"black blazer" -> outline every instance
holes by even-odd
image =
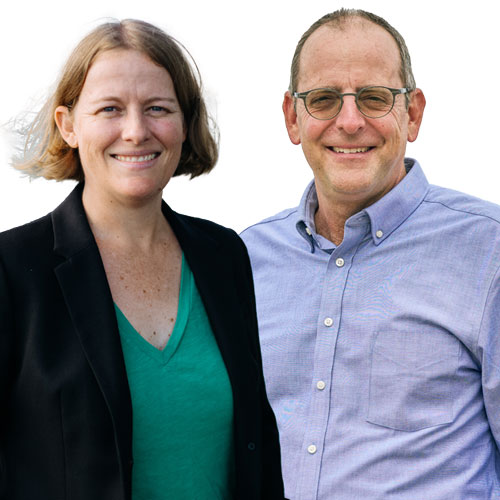
[[[129,500],[131,495],[132,445],[132,410],[129,390],[112,298],[99,252],[82,205],[82,185],[78,185],[65,201],[52,213],[27,225],[0,233],[0,500]],[[252,278],[246,248],[234,232],[210,222],[177,214],[163,203],[163,212],[176,235],[193,273],[232,384],[234,408],[236,478],[236,500],[283,499],[277,427],[265,393],[258,339]]]

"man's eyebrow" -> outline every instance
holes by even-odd
[[[357,86],[352,92],[352,93],[356,93],[363,89],[373,87],[382,87],[393,88],[389,85],[385,85],[373,83],[368,83],[370,84],[365,84]],[[340,93],[344,93],[342,87],[335,85],[325,85],[327,86],[317,87],[315,88],[320,89],[331,89],[336,91]],[[394,88],[399,88],[400,87],[396,87]]]

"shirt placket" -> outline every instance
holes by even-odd
[[[324,273],[320,309],[317,317],[313,375],[311,386],[311,396],[309,408],[307,426],[301,451],[302,456],[299,477],[297,485],[297,499],[302,500],[314,500],[318,498],[319,483],[328,422],[332,403],[335,399],[335,395],[331,391],[337,340],[341,323],[342,301],[353,257],[366,231],[366,227],[359,226],[347,229],[343,243],[332,252],[326,264]]]

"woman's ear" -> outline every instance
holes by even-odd
[[[61,134],[66,143],[72,148],[78,148],[78,141],[74,129],[73,116],[71,112],[67,106],[58,106],[55,111],[54,115],[54,119],[59,130]]]

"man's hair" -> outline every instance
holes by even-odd
[[[291,94],[297,90],[297,85],[299,76],[300,56],[304,45],[308,38],[319,28],[324,25],[342,29],[347,21],[359,18],[370,21],[386,30],[395,40],[399,50],[401,61],[400,74],[404,87],[414,90],[416,87],[411,65],[411,61],[408,49],[404,40],[400,33],[385,20],[377,15],[358,9],[341,9],[325,15],[312,24],[308,30],[303,34],[296,47],[292,61],[289,88]]]
[[[81,93],[88,72],[95,59],[103,52],[118,49],[126,49],[138,51],[166,70],[172,79],[177,97],[183,114],[187,134],[182,149],[181,157],[174,175],[187,174],[194,177],[210,171],[216,163],[218,155],[217,130],[208,115],[201,88],[201,78],[195,63],[191,64],[186,56],[187,50],[176,40],[154,25],[138,20],[128,20],[108,22],[97,27],[81,40],[67,60],[55,89],[33,121],[25,128],[23,153],[20,158],[14,161],[14,167],[36,177],[40,176],[50,179],[62,180],[69,179],[80,181],[85,178],[77,149],[71,148],[63,139],[54,120],[54,114],[57,107],[63,105],[73,110]]]

